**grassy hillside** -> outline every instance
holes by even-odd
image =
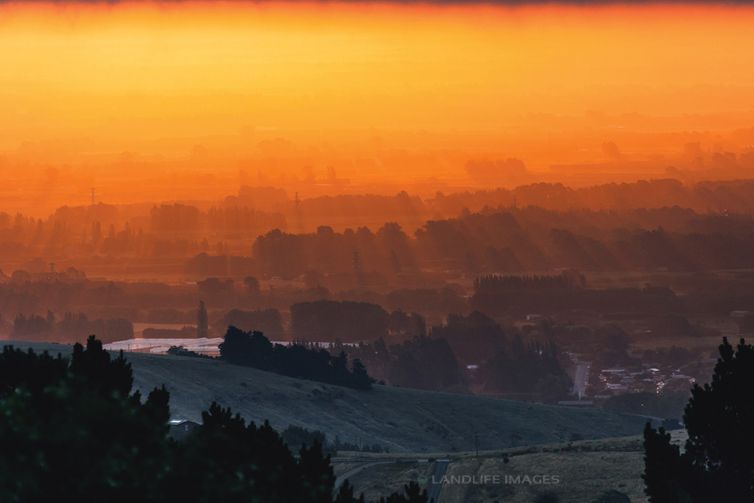
[[[473,449],[476,443],[481,450],[567,441],[573,438],[599,438],[638,434],[643,426],[644,419],[592,409],[577,409],[463,395],[378,386],[369,391],[361,391],[292,378],[218,361],[184,357],[128,353],[135,375],[135,387],[145,392],[164,384],[171,393],[172,417],[198,421],[202,411],[213,401],[228,406],[248,419],[260,422],[264,420],[281,429],[291,424],[324,431],[331,439],[337,434],[342,440],[360,444],[381,444],[393,452],[465,451]],[[17,346],[32,346],[57,352],[69,352],[69,346],[16,343]]]

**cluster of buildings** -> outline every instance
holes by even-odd
[[[654,393],[659,394],[663,392],[680,391],[688,391],[695,382],[695,377],[682,373],[680,369],[668,367],[654,367],[649,364],[640,364],[629,367],[618,367],[601,369],[596,372],[594,378],[590,379],[589,394],[596,399],[607,398],[613,395],[627,393]]]

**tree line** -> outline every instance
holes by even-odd
[[[230,325],[225,335],[224,340],[219,346],[221,358],[233,364],[248,366],[292,377],[311,380],[359,389],[370,389],[374,381],[368,374],[366,369],[359,359],[354,359],[349,370],[348,359],[345,353],[341,351],[337,356],[333,356],[326,350],[313,345],[295,344],[289,345],[273,344],[261,332],[255,331],[246,332]]]
[[[389,449],[377,443],[371,444],[359,444],[343,441],[337,434],[333,440],[328,440],[324,432],[317,430],[311,430],[294,425],[290,425],[281,432],[281,436],[286,443],[291,447],[319,444],[323,446],[324,452],[328,454],[334,454],[341,451],[371,452],[376,453],[389,452]]]
[[[81,333],[98,333],[107,342],[130,339],[134,337],[133,323],[125,318],[101,319],[90,320],[84,313],[75,314],[67,311],[62,319],[58,319],[53,312],[48,311],[45,317],[35,314],[27,316],[23,314],[17,315],[13,321],[12,336],[30,340],[48,340],[52,338],[63,341],[75,341]]]

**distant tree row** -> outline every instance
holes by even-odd
[[[397,343],[388,343],[382,338],[370,343],[361,343],[356,346],[341,346],[348,354],[363,360],[374,377],[392,385],[430,390],[467,392],[471,389],[485,393],[520,394],[532,395],[547,400],[561,399],[571,392],[572,383],[561,362],[561,353],[552,338],[544,334],[525,344],[520,332],[512,328],[513,333],[509,337],[496,321],[479,312],[473,312],[468,315],[449,315],[446,324],[433,326],[428,336],[422,335]]]
[[[361,343],[357,346],[344,348],[351,355],[364,361],[373,375],[391,385],[418,389],[459,392],[468,392],[467,384],[461,367],[447,340],[420,335],[396,344],[386,344],[384,338],[370,343]]]
[[[226,237],[241,235],[253,237],[266,230],[277,227],[285,227],[286,221],[283,215],[276,213],[269,213],[237,204],[228,204],[218,207],[213,207],[204,212],[194,206],[182,204],[162,204],[152,208],[150,212],[150,230],[156,234],[165,235],[193,235],[210,230],[214,233]]]
[[[487,275],[478,277],[474,281],[474,290],[478,293],[494,293],[529,290],[568,290],[578,288],[583,288],[587,285],[584,276],[575,271],[569,271],[556,275]]]
[[[294,340],[314,342],[347,342],[370,341],[385,337],[389,337],[396,340],[403,340],[426,334],[426,323],[422,316],[414,312],[405,312],[399,309],[389,313],[380,305],[366,302],[319,300],[315,301],[296,303],[290,307]]]
[[[452,314],[448,315],[446,323],[431,327],[431,337],[446,340],[459,360],[463,364],[480,364],[505,347],[507,338],[501,326],[494,320],[476,310],[467,316]]]
[[[374,453],[388,452],[388,449],[379,444],[365,445],[361,445],[342,441],[336,434],[334,441],[328,441],[325,434],[321,431],[317,430],[311,430],[293,425],[291,425],[281,432],[281,436],[288,446],[292,449],[319,444],[323,446],[326,453],[330,454],[334,454],[340,451],[376,452]]]
[[[533,313],[584,310],[593,312],[614,313],[636,312],[658,314],[684,311],[683,301],[670,288],[646,286],[641,288],[572,289],[566,292],[561,290],[520,290],[498,291],[480,290],[475,292],[470,301],[472,308],[493,316],[515,315],[520,316]]]
[[[338,339],[344,342],[349,342],[361,340],[373,340],[387,335],[389,316],[387,312],[379,305],[362,302],[342,301],[344,302],[322,300],[295,304],[290,307],[293,333],[296,340],[305,340],[314,342],[323,341],[334,341]]]
[[[248,366],[289,376],[359,389],[370,389],[373,381],[359,359],[355,359],[349,370],[347,356],[343,351],[337,356],[333,356],[324,349],[297,344],[288,346],[271,343],[261,332],[253,331],[248,333],[231,325],[225,334],[224,341],[219,346],[221,358],[233,364]]]
[[[535,184],[516,188],[438,195],[426,200],[403,193],[396,196],[350,195],[304,199],[296,202],[276,197],[272,214],[260,210],[256,200],[233,196],[208,211],[184,204],[156,204],[149,213],[127,217],[119,206],[101,204],[60,208],[46,219],[0,213],[1,255],[9,260],[36,256],[75,257],[104,255],[112,257],[196,257],[188,262],[186,271],[197,275],[262,274],[293,278],[315,268],[327,273],[354,274],[353,253],[359,253],[363,271],[395,276],[441,261],[446,265],[472,273],[518,272],[562,268],[601,270],[628,268],[693,270],[752,267],[754,244],[751,228],[753,182],[706,182],[688,186],[676,180],[654,180],[619,185],[611,184],[574,189],[558,184]],[[229,255],[223,241],[237,242],[256,236],[251,258]],[[316,232],[295,234],[283,232],[292,220],[300,230],[328,220],[343,232],[322,225]],[[399,226],[419,229],[411,236]],[[386,222],[380,227],[366,228],[376,222]]]
[[[320,226],[315,233],[292,234],[276,229],[258,237],[253,244],[252,255],[261,271],[267,274],[289,278],[300,276],[310,270],[315,269],[335,273],[352,275],[355,285],[364,280],[367,273],[397,274],[416,269],[416,263],[410,238],[399,225],[393,222],[387,222],[375,232],[366,227],[355,229],[347,229],[341,233],[328,226]]]
[[[559,362],[557,346],[549,342],[544,344],[534,343],[525,345],[518,337],[514,337],[510,345],[498,352],[483,364],[479,370],[479,376],[486,392],[511,393],[527,393],[534,394],[551,401],[561,399],[569,394],[573,383]]]
[[[102,339],[107,342],[130,339],[134,337],[133,325],[129,320],[120,318],[103,320],[99,319],[91,320],[83,313],[76,314],[68,312],[59,321],[52,312],[48,311],[46,317],[34,314],[27,316],[20,314],[14,319],[12,334],[15,338],[30,340],[56,340],[73,342],[82,334],[101,334]]]

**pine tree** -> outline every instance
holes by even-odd
[[[713,501],[739,502],[754,501],[754,432],[751,427],[754,421],[754,348],[742,339],[735,350],[725,338],[719,348],[720,356],[714,370],[712,382],[703,386],[694,385],[691,398],[685,410],[684,421],[688,434],[684,452],[671,443],[670,435],[661,428],[657,432],[648,425],[644,434],[645,456],[645,491],[651,503],[699,503]]]
[[[354,359],[352,366],[352,377],[353,387],[359,389],[369,389],[374,381],[374,379],[369,376],[365,367],[359,359]]]
[[[333,503],[365,503],[363,492],[357,500],[354,496],[354,489],[346,479],[339,489],[335,499]]]

